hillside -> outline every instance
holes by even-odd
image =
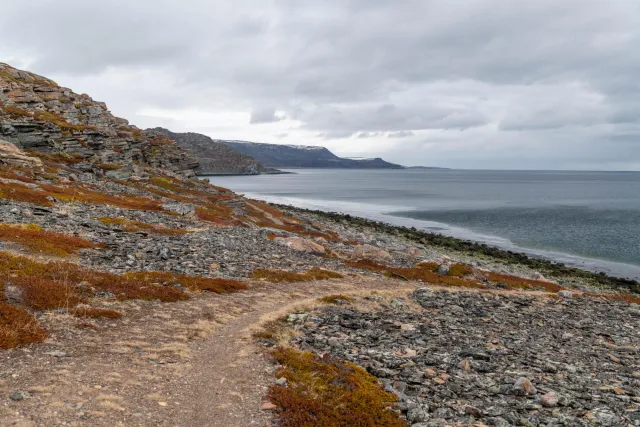
[[[343,215],[277,206],[248,198],[194,177],[198,164],[170,138],[153,130],[141,131],[109,113],[104,105],[34,74],[0,66],[0,382],[0,425],[19,427],[54,426],[104,427],[121,426],[380,426],[509,425],[569,426],[638,424],[639,370],[640,284],[433,233]]]
[[[252,175],[280,173],[276,170],[271,168],[266,168],[253,158],[238,151],[218,141],[214,141],[209,137],[205,135],[190,132],[186,133],[175,133],[163,128],[158,127],[150,130],[164,135],[176,141],[178,145],[187,150],[194,156],[198,158],[200,164],[196,171],[197,175]]]
[[[354,159],[340,158],[324,147],[316,146],[281,145],[239,141],[220,140],[218,141],[242,153],[250,156],[254,158],[264,165],[269,167],[290,168],[302,167],[319,168],[348,168],[353,169],[376,168],[402,168],[402,166],[387,162],[379,158],[369,159]]]
[[[194,176],[198,161],[164,135],[151,131],[143,131],[129,124],[127,120],[113,116],[104,103],[95,101],[86,94],[79,95],[49,79],[0,63],[0,138],[10,142],[23,149],[72,158],[68,163],[74,163],[78,179],[93,179],[97,177],[108,177],[122,179],[145,175],[145,167],[158,168],[187,177]]]

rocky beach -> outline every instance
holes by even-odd
[[[163,132],[139,129],[110,114],[105,105],[41,77],[0,63],[0,415],[3,426],[229,426],[274,425],[286,426],[409,425],[416,427],[456,425],[539,426],[640,426],[640,299],[638,282],[580,270],[479,244],[339,214],[309,211],[252,200],[197,178],[198,160]]]

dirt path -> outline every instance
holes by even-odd
[[[172,304],[141,302],[123,304],[124,319],[116,322],[88,322],[53,313],[47,322],[52,336],[45,344],[0,353],[0,417],[2,425],[19,426],[236,426],[267,425],[271,414],[260,409],[267,389],[274,380],[272,370],[261,349],[252,342],[251,333],[265,318],[278,316],[300,305],[312,304],[317,297],[337,293],[384,291],[399,291],[413,285],[389,280],[346,279],[346,280],[292,284],[256,284],[247,292],[229,295],[206,295],[184,302]],[[24,399],[17,401],[10,399],[17,392],[26,392]]]

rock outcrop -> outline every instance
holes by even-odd
[[[272,173],[278,173],[279,171],[270,168],[266,168],[259,162],[253,158],[210,138],[205,135],[191,132],[187,133],[174,133],[167,129],[158,127],[150,130],[164,135],[174,140],[183,148],[189,151],[198,158],[200,164],[195,173],[201,175],[254,175]]]
[[[365,259],[377,261],[384,261],[392,259],[391,254],[383,249],[369,244],[365,244],[356,246],[353,251],[353,257],[356,259]]]
[[[296,251],[310,253],[318,254],[322,254],[326,253],[326,249],[321,245],[317,243],[310,240],[298,237],[293,237],[285,238],[279,237],[275,239],[275,242],[288,247]]]
[[[14,167],[25,168],[36,171],[39,171],[43,169],[43,164],[40,159],[26,155],[23,151],[19,149],[13,144],[0,140],[0,166],[5,167]]]
[[[159,168],[187,177],[194,175],[198,162],[172,140],[159,133],[141,130],[129,124],[127,120],[113,116],[104,103],[95,101],[86,94],[79,95],[49,79],[0,63],[0,137],[23,149],[52,154],[66,154],[72,156],[76,163],[83,163],[83,170],[96,176],[110,176],[114,178],[125,179],[134,174],[139,175],[144,167]]]

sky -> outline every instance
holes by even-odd
[[[482,169],[640,170],[640,2],[634,0],[328,0],[312,2],[296,0],[106,0],[99,2],[80,0],[3,0],[0,22],[0,61],[52,78],[60,84],[107,103],[113,113],[142,128],[162,126],[177,132],[200,132],[215,138],[286,144],[321,145],[344,157],[381,157],[400,164]]]

